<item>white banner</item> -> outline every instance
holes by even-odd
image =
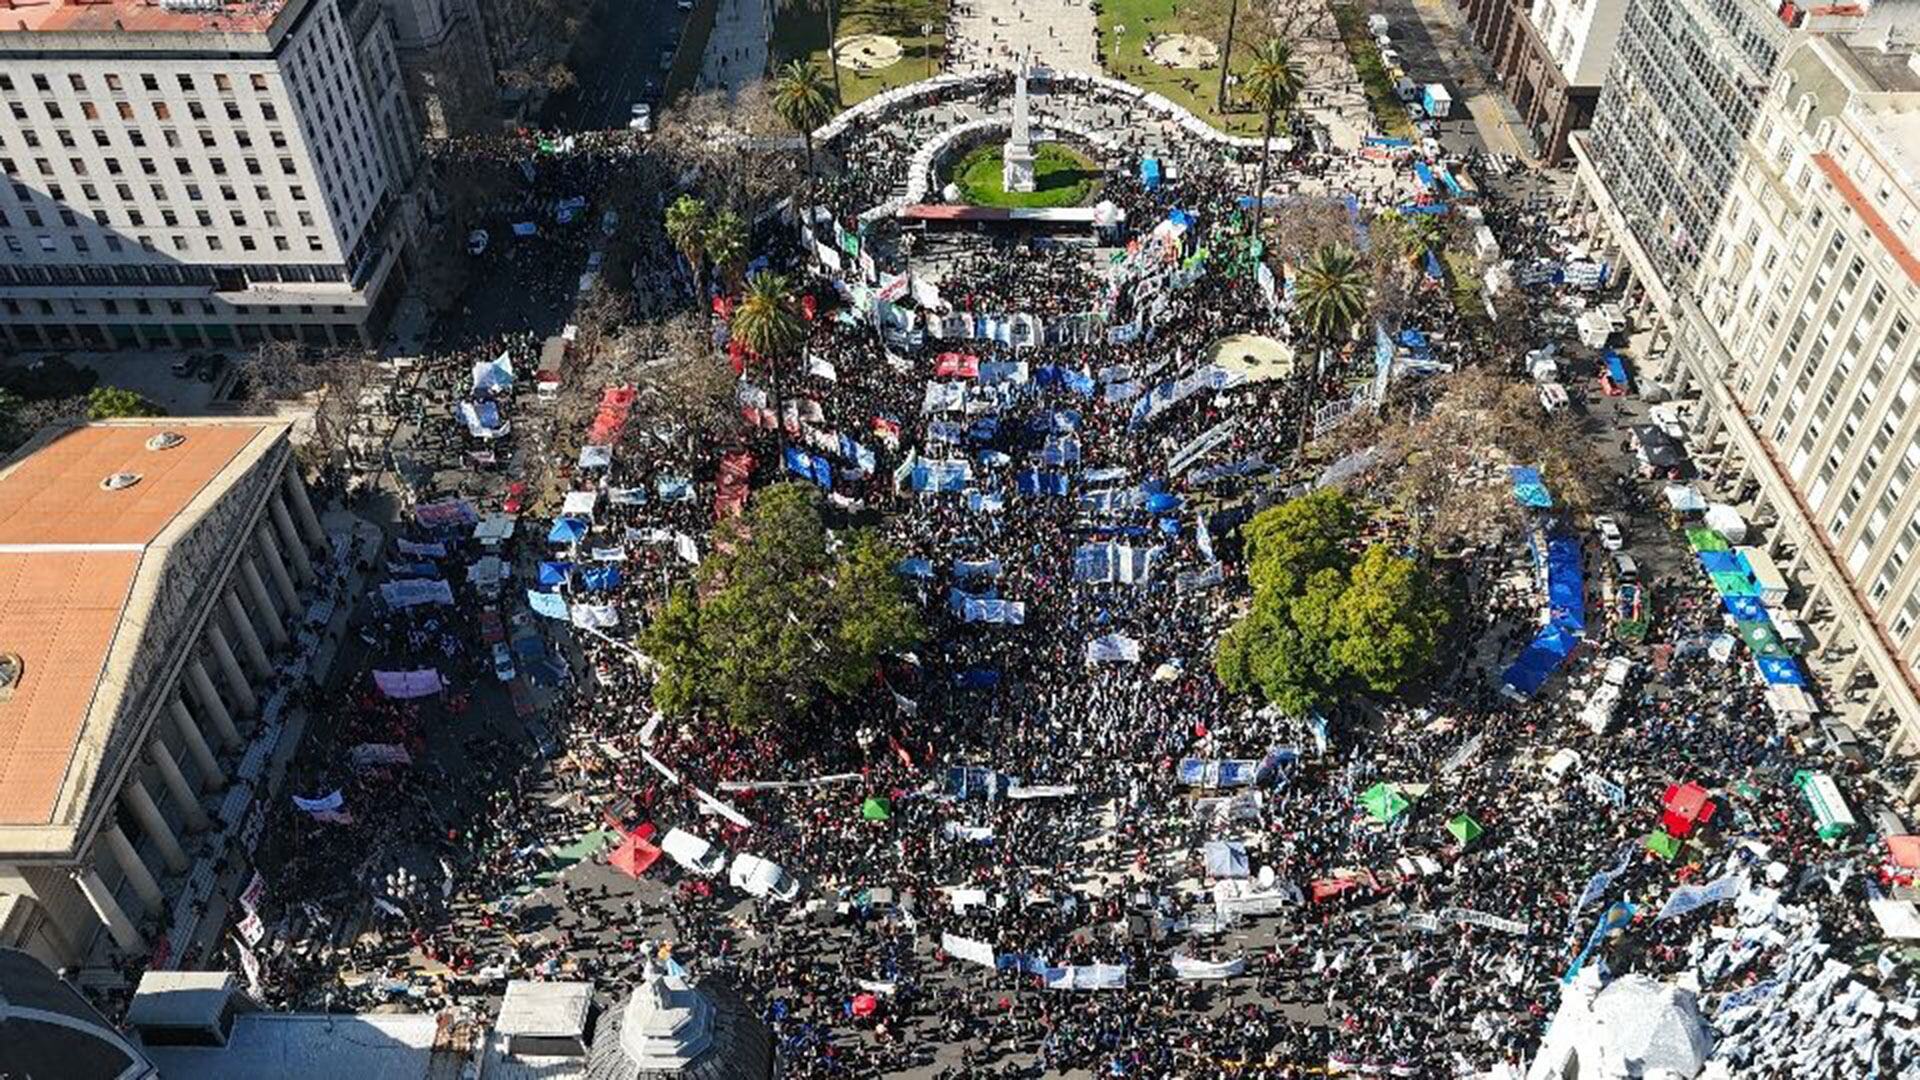
[[[258,945],[265,933],[264,923],[256,913],[250,912],[236,924],[236,930],[248,947]]]
[[[1730,875],[1701,886],[1681,886],[1675,889],[1654,920],[1657,923],[1671,917],[1683,915],[1702,907],[1738,896],[1744,885],[1739,878]]]
[[[1229,978],[1242,974],[1247,966],[1246,958],[1241,956],[1225,961],[1207,961],[1195,959],[1176,952],[1172,958],[1172,964],[1177,978],[1184,980],[1216,980]]]
[[[980,964],[991,969],[997,965],[993,946],[988,942],[958,936],[951,933],[942,933],[941,949],[954,958]]]

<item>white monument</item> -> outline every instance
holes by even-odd
[[[1003,189],[1008,192],[1030,193],[1036,189],[1035,164],[1030,138],[1029,107],[1027,85],[1028,66],[1024,60],[1015,70],[1015,88],[1014,111],[1010,136],[1003,148]]]

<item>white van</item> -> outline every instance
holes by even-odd
[[[769,860],[743,852],[735,856],[729,869],[729,882],[751,896],[791,901],[800,893],[798,883],[782,868]]]
[[[1374,14],[1367,18],[1367,28],[1370,33],[1376,36],[1388,34],[1390,27],[1388,19],[1384,15]]]
[[[726,858],[724,854],[703,838],[676,828],[671,828],[660,841],[659,847],[679,865],[690,872],[707,877],[717,876],[725,866]]]

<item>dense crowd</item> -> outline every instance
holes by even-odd
[[[1616,653],[1639,662],[1635,697],[1611,733],[1591,733],[1558,685],[1522,704],[1497,693],[1497,674],[1539,625],[1539,593],[1504,584],[1525,561],[1522,537],[1465,565],[1459,659],[1404,700],[1346,702],[1318,724],[1274,716],[1226,694],[1212,674],[1212,646],[1246,593],[1234,522],[1314,480],[1318,468],[1293,461],[1307,408],[1345,400],[1374,373],[1369,350],[1337,351],[1317,373],[1209,388],[1143,420],[1136,393],[1214,362],[1213,343],[1239,333],[1290,339],[1285,292],[1266,296],[1244,251],[1240,173],[1197,156],[1157,188],[1116,172],[1103,193],[1126,212],[1133,240],[1200,269],[1148,316],[1133,279],[1082,245],[979,236],[915,265],[951,311],[1057,317],[1098,311],[1113,325],[1143,314],[1138,338],[1044,345],[1016,359],[1098,378],[1093,392],[1016,375],[985,434],[939,429],[923,398],[943,353],[989,363],[1017,358],[1002,344],[883,333],[823,276],[812,279],[808,355],[833,374],[787,372],[788,440],[835,430],[877,450],[871,471],[835,458],[833,523],[870,520],[933,576],[908,578],[925,603],[929,644],[885,664],[883,684],[792,729],[744,735],[717,722],[655,717],[645,670],[623,639],[691,576],[675,535],[709,549],[722,456],[752,454],[756,486],[783,477],[777,437],[753,427],[725,446],[623,438],[608,469],[573,468],[589,417],[542,414],[524,380],[497,395],[516,432],[486,445],[506,462],[544,453],[599,499],[590,533],[570,549],[546,542],[552,502],[527,507],[514,537],[494,549],[469,538],[471,523],[403,530],[409,545],[439,544],[455,604],[365,610],[356,625],[371,668],[439,669],[452,690],[417,702],[388,700],[363,680],[344,693],[293,781],[301,795],[342,790],[350,822],[292,817],[274,826],[275,1001],[314,1004],[348,968],[362,999],[409,992],[430,1004],[486,998],[508,977],[590,977],[613,991],[664,945],[689,970],[724,973],[765,1011],[789,1076],[872,1076],[933,1064],[953,1074],[1290,1075],[1331,1066],[1381,1075],[1440,1076],[1524,1059],[1597,912],[1574,907],[1589,875],[1625,863],[1607,898],[1636,896],[1646,914],[1606,955],[1611,966],[1670,976],[1695,964],[1715,909],[1652,924],[1661,897],[1691,873],[1641,850],[1668,784],[1693,779],[1720,793],[1734,819],[1719,826],[1790,868],[1783,895],[1816,908],[1831,940],[1866,943],[1864,849],[1822,845],[1786,783],[1799,767],[1834,769],[1850,794],[1865,786],[1782,733],[1744,664],[1679,646],[1722,630],[1723,611],[1700,576],[1679,569],[1650,583],[1660,601],[1647,643],[1628,647],[1594,630],[1574,678]],[[799,902],[758,901],[660,860],[638,884],[581,884],[597,855],[561,856],[576,833],[679,827],[777,861],[805,883]],[[619,547],[618,627],[586,634],[527,612],[522,596],[541,560]],[[487,610],[556,662],[527,665],[563,755],[471,715],[494,673]],[[1198,852],[1220,838],[1241,841],[1283,909],[1222,924]],[[428,397],[443,409],[468,396],[471,365],[505,353],[530,373],[539,342],[512,333],[444,347],[428,364]],[[867,205],[888,190],[911,129],[856,135],[828,201]],[[522,209],[603,189],[617,160],[580,151],[542,156]],[[1505,204],[1494,192],[1483,214],[1509,254],[1552,257],[1567,243],[1544,211]],[[947,602],[958,561],[985,566],[997,597],[1026,604],[1021,625],[963,622]],[[1158,549],[1143,584],[1077,580],[1075,549],[1098,539]],[[1271,760],[1249,799],[1183,785],[1176,763],[1185,758]],[[1418,290],[1406,314],[1450,364],[1473,361],[1445,290]],[[971,462],[969,495],[902,491],[893,467],[910,452]],[[1035,966],[1123,965],[1124,989],[1044,990]],[[1247,465],[1170,477],[1169,458],[1230,418],[1237,424],[1206,461]],[[793,785],[725,794],[751,828],[705,813],[663,770],[711,793],[732,782]],[[1385,825],[1359,807],[1359,794],[1384,781],[1416,793],[1411,810]],[[464,494],[479,513],[499,508],[499,477],[417,491],[421,503]],[[954,790],[958,766],[995,770],[1042,797]],[[1176,978],[1174,953],[1206,961],[1248,960],[1244,973],[1218,982]],[[1142,485],[1176,501],[1093,511],[1082,494]],[[479,444],[452,428],[418,448],[448,472]],[[1139,642],[1138,662],[1089,665],[1087,643],[1110,634]],[[1541,764],[1571,747],[1624,798]],[[1406,919],[1450,907],[1486,913],[1525,929],[1447,921],[1436,930]],[[412,763],[357,767],[347,751],[364,743],[404,747]],[[1073,476],[1071,495],[1023,493],[1019,474],[1035,469]],[[496,551],[516,568],[504,591],[464,571]],[[946,953],[944,935],[991,944],[997,971]],[[575,268],[540,260],[526,274],[564,289]],[[1338,177],[1346,162],[1301,156],[1288,168]],[[1442,825],[1462,813],[1486,831],[1462,845]],[[1177,210],[1191,221],[1168,241],[1152,233]],[[888,799],[890,818],[866,820],[865,798]],[[371,896],[370,934],[348,915]],[[526,441],[536,424],[554,424],[551,444]],[[668,270],[639,288],[681,289]],[[1609,498],[1639,482],[1607,478]]]

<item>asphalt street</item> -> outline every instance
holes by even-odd
[[[667,67],[688,15],[678,8],[678,0],[604,0],[586,20],[592,32],[577,44],[569,59],[579,83],[576,90],[550,98],[541,118],[546,127],[570,131],[626,128],[633,103],[646,101],[658,109]]]

